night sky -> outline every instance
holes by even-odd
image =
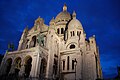
[[[103,72],[103,76],[106,78],[111,77],[115,77],[117,74],[117,66],[120,65],[120,0],[0,0],[0,54],[4,54],[7,47],[8,43],[12,43],[11,42],[15,44],[15,48],[17,49],[18,43],[23,30],[28,24],[29,30],[34,25],[34,21],[38,18],[38,16],[42,17],[45,21],[45,24],[49,25],[49,21],[53,18],[51,17],[56,17],[57,14],[62,11],[62,6],[63,8],[64,3],[66,3],[68,8],[68,12],[69,12],[72,14],[73,11],[75,11],[77,15],[77,19],[79,19],[82,24],[85,31],[87,35],[87,38],[93,35],[97,36],[96,37],[96,40],[100,50],[100,58]]]

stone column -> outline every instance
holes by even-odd
[[[32,53],[34,54],[32,57],[32,63],[30,64],[32,64],[30,73],[30,77],[36,77],[36,72],[37,60],[37,54],[36,53]]]
[[[39,77],[40,73],[41,59],[42,59],[40,53],[39,54],[38,65],[36,69],[37,69],[37,75],[36,73],[37,77]]]
[[[36,61],[35,72],[35,76],[38,77],[39,77],[39,71],[41,70],[39,70],[41,62],[40,53],[38,53],[36,57]]]

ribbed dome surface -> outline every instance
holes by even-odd
[[[76,27],[77,28],[83,29],[82,25],[79,20],[75,19],[72,19],[68,25],[68,29],[71,29]]]
[[[70,20],[71,18],[70,13],[66,11],[63,11],[61,12],[57,15],[55,20],[57,21],[62,20]]]

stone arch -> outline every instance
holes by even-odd
[[[5,70],[7,76],[9,74],[12,64],[13,60],[12,62],[12,58],[8,58],[6,61],[6,67],[5,65],[6,69]]]
[[[32,57],[30,56],[26,56],[24,60],[24,68],[25,66],[24,74],[25,72],[24,77],[27,77],[25,78],[29,77],[32,65]]]
[[[22,59],[19,57],[17,57],[14,61],[14,66],[15,64],[14,68],[15,66],[14,70],[15,68],[15,75],[18,75],[20,70],[21,66]]]
[[[39,76],[41,79],[45,78],[47,65],[47,62],[45,58],[41,59],[41,61],[40,72]]]

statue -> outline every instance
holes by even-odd
[[[40,35],[39,33],[38,37],[38,41],[39,45],[44,46],[44,35]]]

